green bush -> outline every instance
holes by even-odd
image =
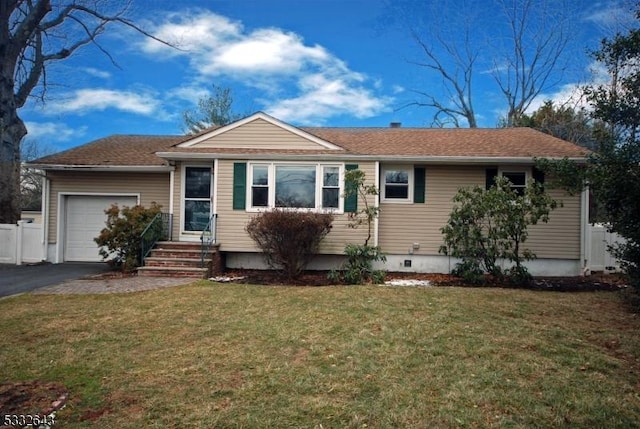
[[[345,246],[345,253],[348,259],[343,265],[340,271],[332,271],[329,275],[329,280],[337,282],[343,282],[349,284],[357,284],[372,283],[377,284],[383,282],[386,275],[386,270],[373,270],[373,263],[379,261],[386,262],[386,257],[382,252],[380,247],[374,246],[349,244]]]
[[[139,205],[131,207],[124,206],[120,209],[117,205],[113,205],[104,212],[107,216],[106,226],[94,240],[101,248],[99,252],[103,259],[107,260],[114,265],[121,267],[123,271],[130,271],[140,266],[140,255],[141,251],[140,236],[149,223],[161,212],[161,206],[153,202],[149,209]],[[162,223],[158,221],[153,232],[159,238],[162,234]]]
[[[463,261],[456,264],[454,268],[450,273],[465,280],[465,282],[472,284],[480,284],[484,282],[484,272],[478,263],[476,259],[463,259]]]
[[[289,280],[299,277],[313,257],[317,254],[321,241],[331,230],[333,219],[333,215],[329,213],[316,213],[301,211],[294,211],[286,209],[275,209],[263,212],[252,218],[246,226],[246,231],[262,251],[269,266],[275,269],[281,270],[284,277]]]
[[[452,272],[472,283],[479,283],[483,281],[485,272],[506,280],[514,284],[525,284],[532,278],[523,262],[537,257],[523,245],[528,237],[528,225],[536,225],[539,221],[548,222],[550,212],[557,207],[558,203],[545,193],[541,185],[531,181],[527,185],[522,195],[515,192],[507,178],[498,177],[494,186],[487,190],[477,187],[470,189],[460,189],[454,198],[455,205],[446,224],[441,230],[444,236],[444,244],[440,249],[440,253],[463,259]],[[501,259],[516,264],[503,271],[497,262]]]

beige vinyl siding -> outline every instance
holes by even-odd
[[[446,223],[453,206],[452,198],[460,187],[477,185],[485,187],[485,167],[463,166],[426,166],[426,198],[424,204],[382,202],[380,206],[380,217],[379,244],[387,254],[407,254],[415,242],[420,248],[412,252],[417,255],[437,255],[439,247],[443,244],[440,228]],[[556,258],[579,259],[580,251],[580,196],[572,197],[558,191],[550,191],[553,197],[564,202],[564,206],[551,213],[549,224],[532,225],[526,246],[536,253],[538,258]]]
[[[233,163],[243,161],[219,160],[218,176],[218,223],[217,228],[218,240],[222,251],[250,252],[257,251],[254,243],[245,231],[245,227],[250,218],[258,213],[249,213],[243,210],[232,210],[233,185]],[[366,225],[354,230],[348,227],[348,214],[337,214],[334,220],[332,230],[322,242],[320,252],[326,254],[342,254],[346,243],[362,243],[366,237]],[[361,163],[358,167],[364,171],[368,179],[373,183],[375,172],[375,163]]]
[[[307,149],[312,150],[327,149],[320,145],[268,122],[262,119],[256,119],[240,127],[237,127],[196,144],[192,147],[207,148],[240,148],[263,149]]]
[[[50,225],[48,235],[49,243],[56,243],[58,204],[58,193],[95,194],[140,194],[140,203],[147,208],[153,202],[160,204],[163,212],[169,212],[169,173],[90,172],[47,172],[47,176],[51,181],[51,197],[49,203],[49,217]]]
[[[581,198],[579,194],[571,196],[560,190],[549,190],[550,195],[558,202],[562,202],[562,206],[551,212],[549,223],[530,226],[529,230],[530,234],[525,246],[534,252],[538,258],[580,259]]]
[[[421,255],[432,255],[438,253],[438,249],[442,243],[442,236],[439,229],[444,225],[453,206],[451,201],[458,188],[472,184],[484,184],[485,176],[484,169],[473,167],[447,166],[426,166],[426,179],[425,204],[380,202],[379,243],[385,253],[396,254],[407,254],[415,242],[421,247],[413,253]]]

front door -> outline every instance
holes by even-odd
[[[183,227],[183,232],[199,232],[204,230],[208,224],[211,213],[211,197],[212,173],[210,167],[185,167],[185,183]]]

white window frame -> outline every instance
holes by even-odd
[[[275,208],[275,199],[276,191],[275,187],[276,167],[283,166],[299,166],[304,167],[315,166],[316,172],[315,195],[315,207],[311,208],[287,208],[287,210],[298,211],[328,212],[339,214],[344,213],[344,164],[334,163],[298,162],[248,162],[246,189],[247,212],[258,212],[270,210]],[[325,167],[337,167],[339,172],[339,187],[338,208],[326,208],[322,206],[323,175]],[[253,186],[253,171],[254,166],[268,166],[268,203],[266,207],[262,206],[253,206],[252,190]]]
[[[413,203],[414,197],[414,164],[395,164],[393,165],[383,165],[380,179],[381,183],[381,197],[383,202],[388,203],[408,204]],[[386,171],[395,171],[397,170],[406,170],[408,174],[408,187],[407,198],[387,198],[386,193]]]
[[[343,200],[342,196],[344,191],[342,171],[339,165],[325,164],[320,164],[319,172],[321,176],[316,180],[319,187],[319,190],[316,191],[316,195],[319,200],[319,204],[322,210],[343,210]],[[338,189],[338,207],[323,207],[322,205],[323,195],[324,188],[329,189]],[[338,183],[337,187],[324,184],[324,174],[326,168],[338,168]]]
[[[512,186],[511,189],[518,188],[523,188],[523,193],[529,180],[532,180],[532,174],[530,168],[522,167],[510,167],[506,166],[508,167],[503,167],[499,168],[499,175],[503,177],[506,174],[519,174],[524,173],[525,177],[525,185],[521,187],[522,186]]]

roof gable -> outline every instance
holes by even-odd
[[[343,148],[298,128],[285,123],[262,112],[259,112],[236,122],[204,132],[181,143],[176,146],[180,148],[203,149],[207,148],[228,149],[261,149],[284,150],[343,150]]]

